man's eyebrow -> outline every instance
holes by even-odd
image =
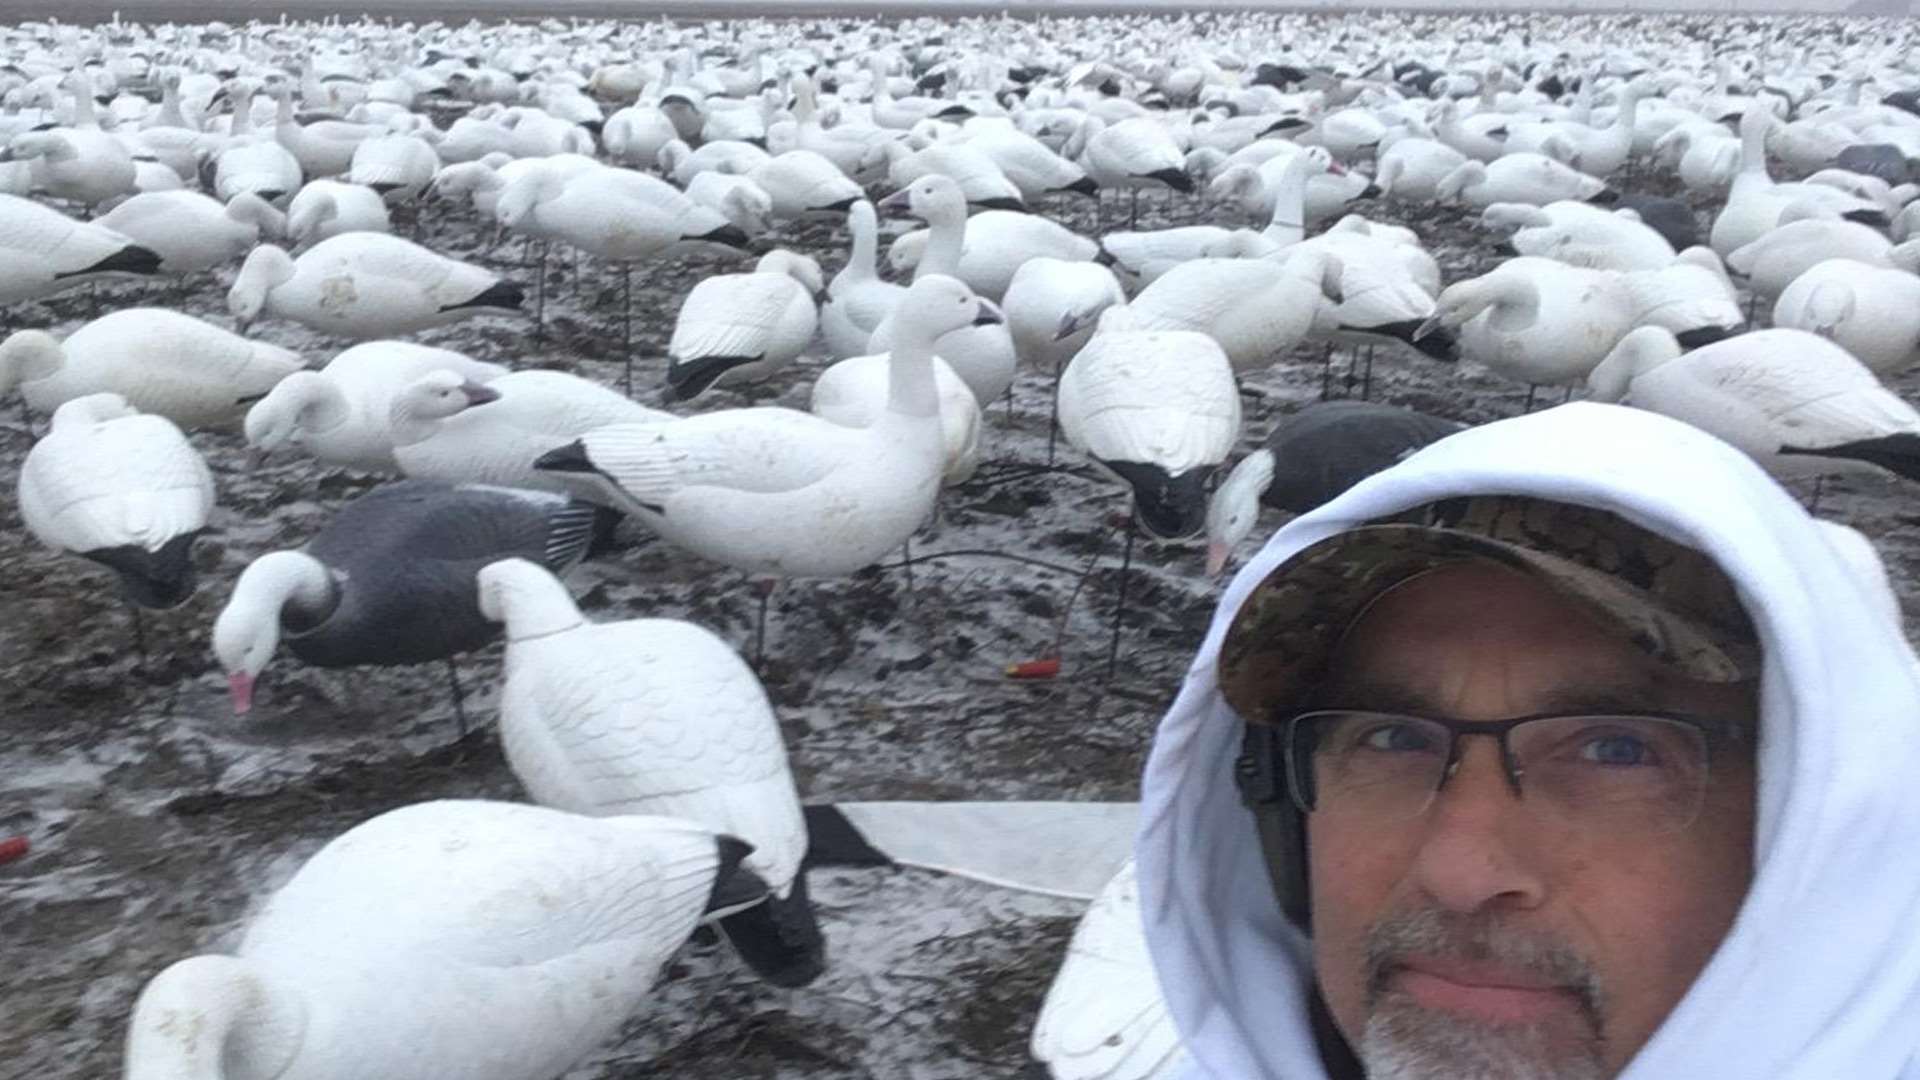
[[[1630,678],[1616,682],[1588,684],[1563,684],[1542,692],[1531,711],[1540,714],[1598,712],[1603,713],[1618,712],[1635,713],[1664,711],[1656,682],[1650,678]],[[1432,697],[1406,684],[1387,680],[1356,679],[1324,684],[1305,697],[1309,707],[1358,708],[1415,715],[1437,715]]]

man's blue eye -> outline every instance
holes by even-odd
[[[1584,759],[1606,766],[1633,766],[1658,764],[1657,757],[1646,741],[1632,735],[1615,734],[1595,737],[1582,746],[1581,754]]]
[[[1366,749],[1387,752],[1422,752],[1436,749],[1436,742],[1430,733],[1410,724],[1383,724],[1369,730],[1361,737],[1360,744]]]

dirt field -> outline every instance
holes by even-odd
[[[186,607],[147,619],[144,670],[106,570],[41,551],[23,531],[11,493],[0,500],[0,836],[27,835],[34,852],[0,871],[0,1074],[53,1080],[116,1075],[127,1013],[141,984],[173,959],[230,946],[246,913],[328,838],[384,809],[439,796],[521,797],[487,724],[458,742],[443,668],[319,672],[282,655],[263,675],[256,714],[232,718],[209,644],[210,624],[242,566],[264,551],[298,545],[372,480],[285,458],[252,468],[238,438],[195,435],[220,484],[215,534],[201,544],[202,590]],[[1217,585],[1202,578],[1199,544],[1138,545],[1116,681],[1104,682],[1126,494],[1061,444],[1061,472],[1021,475],[1047,456],[1049,380],[1028,371],[987,423],[982,477],[945,496],[940,525],[916,539],[914,571],[873,570],[846,581],[788,584],[775,597],[764,670],[807,799],[1131,799],[1152,730],[1206,626]],[[671,966],[651,1011],[571,1077],[1008,1078],[1030,1075],[1025,1042],[1078,907],[914,872],[827,871],[813,881],[833,951],[830,972],[811,988],[783,992],[755,982],[729,954],[696,943]],[[486,359],[618,381],[619,276],[608,267],[551,265],[547,340],[536,342],[529,319],[490,318],[417,336]],[[755,605],[742,577],[637,535],[623,551],[575,573],[574,590],[595,617],[668,616],[692,619],[749,648]],[[1371,396],[1474,423],[1518,413],[1526,391],[1482,370],[1381,353]],[[1878,541],[1910,610],[1920,549],[1911,489],[1829,483],[1821,510]],[[120,284],[10,311],[10,328],[41,325],[61,334],[117,306],[173,305],[229,326],[223,300],[232,270],[185,293]],[[636,385],[658,402],[664,349],[681,296],[711,264],[659,264],[635,276]],[[1321,394],[1320,353],[1313,348],[1254,378],[1245,441],[1258,442],[1279,415]],[[1461,215],[1380,206],[1367,212],[1415,227],[1440,257],[1449,282],[1492,265],[1491,249]],[[478,259],[488,234],[467,212],[427,209],[424,242],[447,254]],[[460,662],[471,714],[491,719],[498,648]],[[836,269],[845,256],[843,231],[808,226],[775,237]],[[257,333],[321,363],[346,345],[270,320]],[[1197,200],[1179,197],[1147,207],[1154,225],[1228,218]],[[1005,680],[1004,664],[1048,655],[1059,643],[1062,677],[1037,684]],[[0,421],[0,457],[9,478],[31,441],[11,406]],[[778,401],[801,408],[822,357],[812,354],[777,383]],[[1084,233],[1097,231],[1092,201],[1068,196],[1044,209]],[[503,272],[531,285],[534,269],[509,265]],[[1895,389],[1920,394],[1920,376],[1906,376]],[[1269,513],[1254,543],[1282,523]],[[702,408],[739,403],[724,392]]]

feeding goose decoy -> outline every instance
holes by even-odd
[[[1318,318],[1339,301],[1342,264],[1337,257],[1318,250],[1288,248],[1266,258],[1201,258],[1176,266],[1140,292],[1129,308],[1131,325],[1138,330],[1196,331],[1209,336],[1223,350],[1235,373],[1249,373],[1263,368],[1307,337]],[[1098,311],[1076,315],[1072,330],[1093,323]]]
[[[1008,330],[1021,361],[1033,369],[1052,374],[1058,373],[1086,342],[1094,331],[1099,313],[1107,307],[1126,303],[1126,295],[1112,271],[1100,263],[1041,256],[1023,262],[1006,289],[1004,308]],[[1071,315],[1081,324],[1064,336],[1059,333],[1065,319]]]
[[[765,903],[720,919],[718,927],[753,970],[777,985],[796,988],[814,981],[825,967],[825,943],[808,897],[802,860],[807,850],[807,832],[777,717],[759,681],[744,661],[714,634],[690,622],[652,617],[597,624],[585,620],[563,584],[548,571],[523,559],[508,559],[481,569],[477,580],[481,613],[503,624],[507,641],[499,734],[509,764],[536,803],[590,816],[656,814],[686,819],[752,844],[744,863],[770,890]]]
[[[1736,336],[1683,353],[1670,332],[1649,326],[1626,335],[1587,379],[1594,400],[1626,403],[1692,424],[1742,450],[1780,479],[1851,473],[1880,476],[1882,470],[1920,481],[1920,412],[1885,388],[1863,364],[1828,339],[1796,329],[1769,329]]]
[[[1153,538],[1175,539],[1193,535],[1204,526],[1207,481],[1232,450],[1241,425],[1241,405],[1231,360],[1212,336],[1189,330],[1150,330],[1141,327],[1128,306],[1106,307],[1092,337],[1061,374],[1057,389],[1059,426],[1071,443],[1130,488],[1132,509],[1125,528],[1121,578],[1107,668],[1109,680],[1117,669],[1136,521]]]
[[[327,238],[295,258],[273,244],[257,247],[247,258],[228,293],[228,306],[243,330],[261,316],[289,319],[317,331],[361,339],[389,337],[452,323],[481,314],[518,313],[524,295],[521,287],[478,267],[446,257],[404,239],[380,233],[355,232]]]
[[[594,818],[523,804],[445,799],[405,806],[366,820],[320,848],[248,921],[232,954],[205,954],[178,961],[151,978],[134,1004],[125,1053],[127,1080],[191,1080],[278,1075],[327,1079],[409,1075],[425,1080],[552,1080],[610,1040],[643,1008],[661,969],[708,913],[755,900],[765,889],[738,867],[751,846],[686,820],[644,816]]]
[[[0,306],[39,298],[113,275],[147,276],[160,273],[162,256],[125,236],[97,224],[79,222],[27,198],[0,193]]]
[[[818,325],[816,298],[824,289],[819,265],[811,258],[780,249],[762,257],[752,273],[709,276],[695,285],[682,304],[669,345],[666,378],[670,396],[677,401],[692,400],[714,386],[765,380],[787,366],[811,343]]]
[[[1920,360],[1920,277],[1907,270],[1878,266],[1850,259],[1828,259],[1811,266],[1782,291],[1773,311],[1773,326],[1813,332],[1839,345],[1877,375],[1893,375]]]
[[[1658,269],[1671,263],[1677,254],[1665,238],[1632,215],[1576,201],[1560,200],[1541,206],[1519,203],[1494,203],[1482,212],[1481,220],[1485,226],[1514,229],[1507,242],[1517,255],[1539,256],[1590,269],[1625,271]]]
[[[1725,266],[1743,279],[1758,299],[1775,301],[1794,280],[1818,263],[1831,259],[1842,259],[1911,272],[1920,271],[1920,237],[1895,246],[1875,228],[1845,220],[1820,218],[1794,220],[1768,231],[1726,255]]]
[[[1063,155],[1076,160],[1101,189],[1129,190],[1132,198],[1129,229],[1138,225],[1138,195],[1144,187],[1162,187],[1186,194],[1194,190],[1193,180],[1185,170],[1184,153],[1158,119],[1144,115],[1109,124],[1096,115],[1088,114],[1063,149]]]
[[[1534,257],[1512,258],[1487,274],[1448,286],[1437,299],[1437,309],[1422,328],[1441,326],[1456,328],[1461,357],[1482,363],[1500,375],[1529,385],[1527,408],[1531,408],[1535,391],[1541,385],[1570,387],[1583,381],[1632,327],[1637,305],[1620,274],[1572,267],[1556,261]]]
[[[287,221],[279,211],[255,194],[241,191],[224,205],[199,192],[177,190],[149,192],[133,196],[98,219],[100,225],[126,236],[161,257],[160,273],[182,275],[208,270],[240,258],[266,236],[270,238],[282,232]]]
[[[478,609],[473,579],[482,567],[504,558],[528,558],[559,573],[583,559],[596,534],[613,524],[604,509],[544,492],[410,480],[381,486],[343,506],[303,548],[265,553],[243,570],[213,629],[213,650],[228,678],[234,712],[250,711],[258,678],[281,643],[304,663],[323,668],[412,665],[444,659],[452,676],[452,658],[497,639],[499,628]],[[454,706],[461,733],[465,733],[464,707],[455,681]]]
[[[367,232],[386,233],[391,231],[391,220],[385,200],[370,187],[327,179],[316,179],[305,184],[289,203],[285,219],[285,237],[295,245],[314,243],[348,232]]]
[[[1440,202],[1460,201],[1483,208],[1495,203],[1518,203],[1543,206],[1561,200],[1608,202],[1612,194],[1605,182],[1544,155],[1530,152],[1518,152],[1502,156],[1489,163],[1468,161],[1447,174],[1436,186],[1435,197]]]
[[[1659,326],[1671,331],[1685,348],[1693,348],[1728,336],[1740,330],[1745,321],[1735,288],[1720,258],[1708,247],[1696,246],[1680,252],[1671,263],[1659,268],[1622,274],[1622,279],[1635,303],[1634,326]]]
[[[1376,402],[1339,400],[1314,402],[1281,420],[1262,446],[1243,458],[1220,484],[1208,504],[1208,576],[1217,576],[1236,546],[1253,530],[1262,504],[1294,514],[1305,514],[1333,499],[1372,474],[1392,466],[1424,446],[1463,429],[1462,424],[1427,414]]]
[[[196,576],[191,554],[196,537],[205,530],[216,497],[211,471],[175,425],[162,417],[139,414],[115,393],[99,393],[71,399],[55,410],[50,431],[29,450],[18,472],[18,504],[26,529],[48,548],[81,556],[115,571],[124,595],[134,606],[136,640],[144,663],[144,636],[138,608],[167,609],[183,603],[195,590]]]
[[[291,350],[247,339],[190,316],[161,308],[129,308],[107,314],[80,327],[62,341],[41,330],[21,330],[0,343],[0,397],[17,387],[27,407],[49,413],[68,401],[99,392],[115,393],[137,412],[163,417],[182,428],[237,428],[247,410],[283,379],[305,367]]]

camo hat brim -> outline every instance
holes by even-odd
[[[1300,704],[1303,695],[1325,678],[1331,654],[1348,629],[1387,590],[1440,566],[1468,560],[1488,560],[1528,572],[1622,630],[1647,654],[1690,678],[1721,683],[1753,678],[1759,673],[1760,652],[1752,625],[1733,585],[1707,555],[1650,532],[1604,510],[1528,497],[1474,496],[1428,504],[1400,516],[1350,529],[1309,546],[1275,569],[1255,588],[1234,618],[1221,648],[1218,672],[1223,694],[1244,720],[1268,723]]]

